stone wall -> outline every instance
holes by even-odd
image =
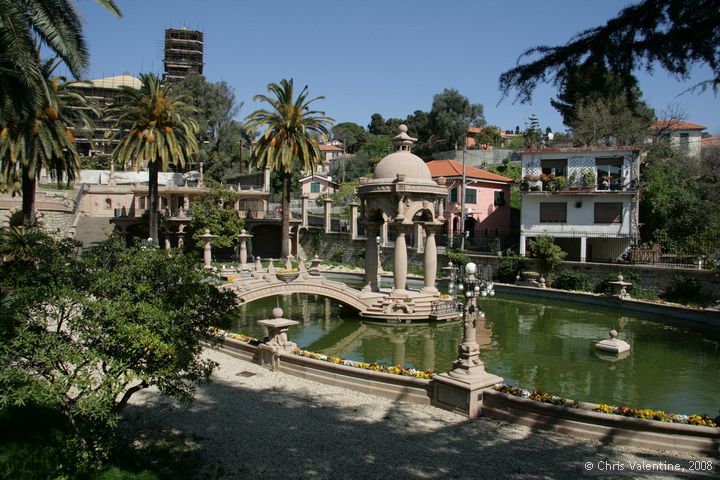
[[[73,212],[45,211],[42,214],[42,228],[51,235],[62,238],[63,237],[70,237],[74,236],[74,232],[70,232],[77,215]]]

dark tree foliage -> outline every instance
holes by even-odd
[[[430,127],[434,136],[445,141],[437,147],[442,149],[463,147],[469,126],[481,127],[485,125],[483,106],[479,104],[473,104],[456,89],[445,89],[443,92],[434,96],[430,116]]]
[[[568,71],[566,76],[561,80],[557,99],[551,99],[551,104],[563,117],[563,123],[572,128],[578,123],[577,108],[582,103],[620,99],[629,110],[639,116],[643,116],[650,109],[642,99],[642,92],[637,86],[637,82],[635,78],[630,79],[631,83],[630,88],[626,88],[625,82],[619,77],[603,66],[589,63],[572,67]]]
[[[694,65],[707,64],[713,72],[714,77],[697,86],[703,89],[712,86],[715,90],[720,84],[720,11],[717,0],[645,0],[623,10],[604,25],[585,30],[572,38],[567,44],[558,46],[537,46],[526,51],[519,57],[517,66],[501,74],[499,86],[504,98],[513,90],[517,92],[516,99],[524,103],[530,101],[534,90],[539,82],[547,82],[560,86],[576,66],[587,62],[603,66],[616,75],[624,88],[629,91],[635,86],[634,71],[641,69],[652,72],[656,64],[680,78],[687,78]],[[540,57],[526,63],[520,62],[536,56]]]
[[[368,141],[368,134],[362,126],[352,122],[345,122],[335,125],[332,129],[332,134],[334,138],[343,142],[346,153],[352,154],[357,152]]]

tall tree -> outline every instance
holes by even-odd
[[[688,78],[693,65],[706,64],[712,69],[713,78],[698,85],[703,88],[720,86],[720,11],[716,0],[645,0],[626,8],[604,25],[591,28],[576,35],[564,46],[537,46],[526,51],[518,58],[518,65],[500,75],[500,90],[505,98],[515,89],[517,101],[526,102],[531,100],[532,94],[538,83],[547,81],[559,86],[570,75],[574,68],[590,59],[593,64],[604,66],[619,78],[626,90],[631,90],[634,85],[633,72],[637,69],[652,71],[657,64],[661,65],[664,69],[680,78]],[[525,58],[539,56],[536,60],[521,63]]]
[[[112,154],[113,159],[125,165],[134,164],[136,170],[140,169],[142,162],[146,160],[149,176],[148,186],[149,196],[149,237],[158,242],[158,174],[160,169],[167,170],[171,164],[177,169],[181,169],[198,152],[197,125],[190,117],[195,109],[184,102],[184,96],[176,91],[172,84],[163,84],[156,74],[140,74],[142,84],[140,89],[125,86],[121,88],[117,101],[108,108],[107,116],[116,123],[111,131],[111,136],[121,136],[120,141]]]
[[[317,140],[311,134],[326,136],[332,121],[324,112],[311,110],[310,104],[325,97],[308,98],[309,93],[307,84],[295,98],[293,79],[282,79],[279,84],[271,83],[267,88],[271,96],[259,94],[253,100],[268,103],[269,109],[258,109],[246,118],[246,128],[253,130],[264,128],[264,132],[258,140],[251,154],[251,161],[259,167],[267,167],[280,173],[283,180],[282,195],[281,255],[285,259],[291,254],[290,243],[290,210],[292,173],[301,169],[310,173],[322,159]]]
[[[37,175],[43,167],[59,182],[72,181],[79,169],[79,157],[75,144],[75,139],[70,127],[74,127],[87,132],[93,131],[93,123],[88,113],[99,114],[99,108],[96,103],[89,100],[80,92],[68,88],[65,77],[52,77],[52,73],[59,63],[49,59],[41,67],[43,79],[46,85],[47,96],[42,108],[36,111],[32,125],[28,128],[20,124],[14,124],[4,128],[0,141],[0,164],[2,164],[2,178],[6,184],[10,184],[19,177],[21,182],[23,225],[30,226],[35,225],[35,195]]]
[[[603,145],[638,145],[643,143],[650,133],[650,126],[655,117],[653,110],[646,106],[637,106],[636,110],[631,109],[624,98],[621,96],[580,102],[575,108],[572,128],[575,144],[580,146]]]
[[[619,106],[623,105],[631,114],[635,114],[639,117],[646,117],[651,108],[642,100],[642,92],[637,85],[635,77],[630,78],[630,88],[628,89],[623,80],[602,65],[587,62],[583,64],[570,68],[567,75],[561,81],[557,99],[551,99],[551,104],[563,117],[563,123],[573,129],[577,121],[577,109],[581,103],[585,104],[610,101]]]
[[[89,56],[82,32],[81,20],[75,5],[69,0],[0,0],[0,126],[5,127],[15,124],[23,124],[31,128],[37,112],[48,102],[50,94],[43,73],[39,46],[49,49],[53,55],[59,57],[75,78],[79,78],[89,63]],[[120,12],[113,0],[95,0],[118,17]]]
[[[332,129],[333,138],[342,141],[346,152],[350,154],[353,154],[360,150],[367,141],[368,137],[367,133],[363,127],[353,122],[345,122],[335,125]]]
[[[482,105],[472,103],[456,89],[445,89],[443,92],[434,96],[430,116],[430,126],[435,137],[445,140],[442,146],[456,148],[464,146],[469,126],[483,127],[485,123]]]
[[[539,121],[534,113],[529,117],[526,128],[522,135],[523,135],[524,144],[526,148],[539,148],[542,143],[542,132],[540,129],[540,125]]]

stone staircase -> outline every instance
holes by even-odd
[[[81,216],[79,219],[74,239],[81,241],[83,244],[83,249],[88,249],[93,247],[105,240],[113,229],[113,225],[108,222],[113,217],[101,217]]]
[[[391,295],[379,297],[368,301],[368,306],[365,311],[360,312],[360,316],[381,319],[385,319],[390,322],[407,323],[414,321],[426,319],[437,320],[452,320],[459,316],[457,311],[445,311],[434,313],[430,313],[433,309],[433,303],[437,301],[438,297],[434,295],[415,292],[409,293],[407,297],[393,297],[389,290],[383,292]],[[399,316],[397,312],[402,312]]]

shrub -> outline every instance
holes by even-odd
[[[528,242],[528,248],[532,256],[537,259],[541,273],[547,275],[557,268],[563,261],[567,255],[558,245],[554,244],[554,239],[548,235],[535,238],[531,238]]]
[[[445,253],[447,260],[457,266],[462,266],[470,262],[469,256],[464,252],[459,250],[447,249]]]
[[[494,279],[499,282],[506,283],[514,283],[518,274],[526,269],[526,263],[524,258],[512,252],[508,252],[508,254],[499,264],[494,273]]]
[[[553,289],[554,288],[566,290],[585,291],[589,292],[593,290],[593,285],[589,276],[582,272],[574,270],[564,270],[559,273],[552,284]]]
[[[702,287],[696,279],[692,277],[680,276],[675,276],[670,284],[663,293],[662,297],[666,300],[679,303],[705,306],[711,303],[711,298],[703,291]]]

